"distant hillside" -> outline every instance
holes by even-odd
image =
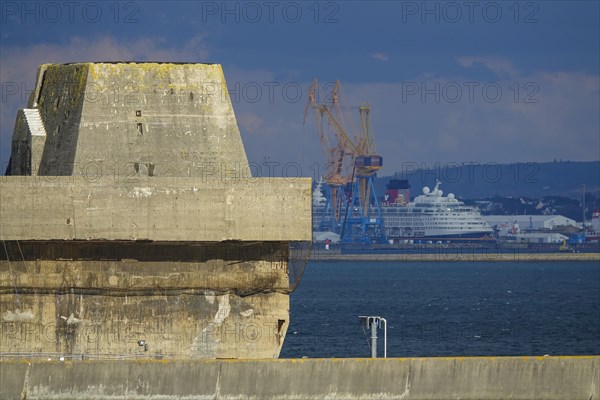
[[[423,186],[433,187],[437,178],[442,182],[442,189],[445,193],[454,192],[459,198],[468,199],[475,199],[488,198],[496,196],[542,198],[550,196],[560,196],[581,199],[584,183],[587,193],[600,197],[600,161],[586,162],[556,161],[547,163],[489,164],[468,164],[458,165],[454,164],[444,165],[431,169],[398,171],[397,178],[408,179],[412,187],[410,192],[414,195],[421,193]],[[377,183],[379,193],[383,194],[385,186],[392,176],[380,176]]]

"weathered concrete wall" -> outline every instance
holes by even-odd
[[[78,151],[78,142],[80,134],[80,121],[82,117],[89,65],[85,64],[75,64],[73,65],[44,65],[39,70],[38,83],[36,92],[37,97],[29,100],[36,103],[47,134],[43,151],[39,165],[32,165],[32,171],[37,170],[38,175],[71,175],[73,171],[73,165],[77,162],[75,157]]]
[[[39,175],[89,175],[91,170],[96,174],[126,177],[134,175],[201,177],[219,172],[229,176],[237,176],[248,169],[248,163],[221,66],[216,64],[135,63],[76,63],[72,64],[43,64],[38,70],[36,90],[29,99],[28,108],[38,108],[48,134],[40,164],[25,167],[28,161],[26,152],[13,152],[12,175],[20,175],[29,170],[38,171]],[[15,130],[13,149],[16,150],[22,133]]]
[[[80,147],[75,161],[93,162],[104,171],[118,171],[122,175],[135,173],[158,176],[201,176],[215,169],[225,169],[227,174],[234,176],[248,163],[221,66],[217,64],[195,64],[145,63],[109,64],[95,63],[90,66],[80,129]],[[84,166],[75,166],[73,175],[79,175],[85,172]]]
[[[91,359],[148,358],[171,359],[210,358],[278,358],[289,324],[289,295],[281,293],[259,293],[249,296],[240,296],[233,293],[216,294],[203,294],[211,291],[183,291],[155,290],[155,294],[117,296],[113,295],[93,295],[80,293],[47,293],[23,296],[17,302],[14,294],[2,297],[1,345],[0,350],[5,355],[28,354],[37,359],[44,359],[54,355]],[[139,340],[144,340],[147,346],[140,345]],[[18,303],[20,308],[15,308],[14,303]]]
[[[138,399],[304,399],[474,399],[480,400],[493,399],[596,399],[600,394],[600,357],[487,357],[453,358],[360,359],[166,362],[139,361],[85,362],[50,362],[0,361],[0,378],[7,383],[0,389],[3,399],[113,399],[117,398]]]
[[[16,175],[31,175],[32,171],[32,153],[33,149],[32,142],[23,110],[19,110],[17,114],[12,138],[10,171],[6,172]]]
[[[141,177],[123,181],[108,177],[3,177],[0,181],[0,211],[2,218],[1,240],[117,240],[216,241],[231,240],[296,241],[311,240],[311,184],[309,178],[285,179],[217,179]]]
[[[288,249],[286,243],[197,243],[193,245],[143,243],[137,246],[104,241],[96,244],[58,242],[54,244],[8,242],[12,260],[0,260],[0,354],[29,353],[41,358],[46,354],[60,354],[70,357],[92,357],[241,358],[278,357],[289,323]],[[142,338],[149,348],[137,345]]]

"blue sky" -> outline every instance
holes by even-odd
[[[592,1],[415,2],[411,1],[271,2],[114,1],[35,2],[3,1],[1,10],[0,75],[2,86],[0,133],[0,162],[7,163],[15,116],[34,84],[36,67],[39,63],[110,60],[215,62],[223,65],[229,87],[239,92],[233,103],[250,161],[272,160],[283,165],[292,162],[300,164],[303,175],[311,175],[310,166],[322,162],[318,139],[311,123],[302,125],[308,85],[316,77],[324,86],[340,78],[346,105],[370,104],[378,151],[384,156],[384,173],[391,173],[411,162],[433,167],[435,163],[589,160],[600,160],[600,2]]]

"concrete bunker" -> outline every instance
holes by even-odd
[[[36,87],[25,109],[19,111],[13,135],[11,161],[0,188],[1,239],[6,246],[0,257],[0,352],[3,356],[62,357],[77,359],[114,358],[271,358],[279,356],[289,322],[290,258],[295,255],[289,244],[309,242],[311,238],[310,179],[262,179],[252,177],[220,64],[159,63],[78,63],[40,65]]]

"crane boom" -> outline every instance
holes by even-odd
[[[376,243],[386,243],[386,238],[382,216],[374,184],[376,173],[382,166],[382,157],[376,154],[374,137],[370,119],[370,108],[366,105],[359,106],[360,116],[360,129],[354,141],[345,126],[340,98],[341,94],[341,84],[337,81],[331,93],[332,105],[317,103],[316,96],[318,88],[316,79],[309,90],[309,99],[303,116],[306,122],[309,107],[312,107],[324,156],[331,168],[323,177],[329,190],[325,210],[331,213],[331,222],[328,226],[334,230],[341,228],[342,241],[349,242]],[[351,168],[351,176],[344,176],[344,167]],[[328,123],[329,129],[325,131],[324,120]],[[351,165],[345,164],[346,159],[351,159]],[[330,145],[335,139],[335,146]]]
[[[343,161],[346,154],[345,148],[340,144],[339,137],[335,146],[331,145],[323,122],[324,116],[330,113],[326,105],[319,105],[316,100],[318,87],[318,81],[315,79],[309,88],[309,96],[307,104],[305,108],[304,117],[304,123],[306,123],[309,108],[312,108],[315,121],[316,129],[318,133],[325,162],[325,172],[323,176],[325,183],[336,186],[343,186],[347,183],[347,179],[343,175]]]
[[[338,121],[329,109],[325,106],[323,106],[327,120],[334,131],[338,140],[345,149],[347,153],[352,153],[350,154],[356,155],[360,154],[360,150],[354,143],[344,128],[340,121]]]
[[[307,117],[309,108],[312,108],[315,121],[315,126],[318,133],[323,155],[324,160],[330,160],[330,154],[333,148],[331,146],[323,126],[322,116],[323,112],[320,107],[316,102],[316,91],[318,88],[318,83],[316,79],[315,79],[309,88],[309,97],[305,109],[303,123],[306,124]]]

